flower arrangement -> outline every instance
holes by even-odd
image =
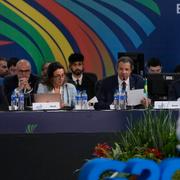
[[[161,111],[157,113],[153,111],[147,110],[144,115],[145,116],[134,124],[129,121],[127,129],[129,129],[125,132],[119,133],[118,137],[120,138],[116,141],[112,147],[105,143],[96,145],[94,150],[93,155],[97,157],[104,157],[113,159],[117,160],[126,161],[131,158],[137,157],[139,158],[143,158],[155,160],[156,162],[160,162],[164,158],[170,157],[174,157],[178,155],[178,153],[176,150],[177,141],[176,134],[176,119],[172,116],[172,112],[168,111]],[[174,179],[180,179],[179,172],[174,177]]]

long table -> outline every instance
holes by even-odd
[[[137,111],[36,111],[38,112],[28,111],[0,112],[0,134],[13,134],[36,133],[80,133],[109,132],[114,132],[121,131],[125,129],[127,125],[127,120],[131,121],[131,119],[136,120],[143,116],[142,110]]]
[[[118,132],[126,130],[128,123],[133,123],[144,117],[144,110],[126,110],[124,111],[45,111],[47,112],[40,111],[34,112],[30,111],[24,112],[0,112],[0,164],[1,168],[0,179],[20,179],[31,180],[40,179],[47,180],[51,179],[56,180],[73,180],[77,179],[78,172],[75,171],[81,167],[85,160],[85,159],[92,158],[93,149],[96,144],[106,142],[112,144],[115,140]],[[179,111],[174,111],[173,116],[177,117]]]

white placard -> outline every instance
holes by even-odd
[[[47,110],[56,109],[60,109],[60,103],[58,102],[47,102],[45,103],[32,103],[32,109],[35,110]]]
[[[154,109],[180,109],[180,101],[155,101],[154,104]]]

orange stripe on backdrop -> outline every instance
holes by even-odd
[[[111,59],[109,55],[107,50],[103,44],[99,39],[95,33],[71,13],[53,1],[51,0],[47,0],[45,1],[41,0],[37,0],[38,3],[48,10],[62,23],[63,23],[72,35],[76,41],[81,51],[85,56],[86,59],[85,64],[86,71],[89,71],[94,72],[98,75],[98,79],[103,77],[103,67],[106,75],[110,75],[114,73],[114,67]],[[91,39],[88,38],[90,37]],[[102,59],[103,61],[100,60]]]

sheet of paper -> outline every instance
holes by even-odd
[[[96,96],[93,97],[93,98],[88,101],[88,105],[90,103],[94,104],[98,102],[98,100]]]
[[[141,104],[141,100],[143,99],[144,95],[144,89],[134,89],[136,90],[131,90],[127,92],[127,103],[129,106],[133,106]]]

